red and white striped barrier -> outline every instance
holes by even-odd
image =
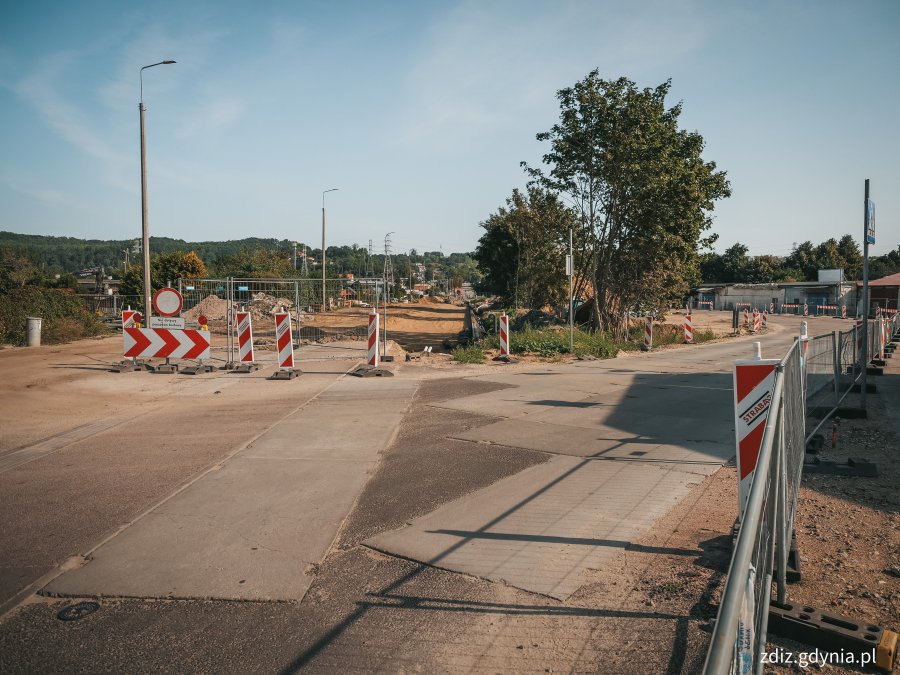
[[[649,315],[645,317],[644,345],[644,349],[647,351],[651,351],[652,347],[653,335],[653,317]]]
[[[894,315],[898,313],[898,309],[891,309],[885,308],[881,310],[883,314],[892,315]]]
[[[509,342],[509,322],[507,314],[502,314],[499,318],[500,357],[508,357],[510,353]]]
[[[379,351],[378,347],[379,333],[379,316],[377,312],[371,312],[368,317],[368,331],[367,335],[368,339],[367,364],[372,367],[378,367],[379,363]]]
[[[753,319],[752,332],[758,333],[760,329],[760,314],[758,310],[754,307],[753,314]]]
[[[841,308],[841,316],[842,320],[847,318],[847,309],[846,305],[842,305]]]
[[[275,327],[279,369],[286,370],[292,370],[294,367],[293,344],[292,339],[291,318],[289,313],[275,313]]]
[[[809,315],[809,308],[807,303],[804,303],[803,306],[803,316],[805,316],[805,317]]]
[[[875,317],[876,319],[880,319],[882,314],[882,309],[880,306],[876,306],[875,311]]]
[[[209,358],[210,350],[210,332],[192,329],[181,330],[175,329],[151,328],[123,328],[124,342],[124,356],[132,358],[165,358],[188,359],[204,359]]]
[[[770,313],[774,313],[775,309],[775,307],[774,303],[770,303],[769,305],[768,312]]]
[[[236,326],[239,348],[239,361],[242,363],[252,363],[255,361],[254,356],[254,350],[251,314],[248,312],[238,312],[235,314],[236,320]]]
[[[697,303],[697,307],[700,308],[705,307],[709,310],[712,311],[714,308],[714,302],[712,301],[698,301]]]
[[[736,360],[734,367],[734,404],[739,493],[739,518],[743,517],[765,431],[767,425],[775,382],[775,371],[780,361],[773,359]]]
[[[122,326],[123,330],[126,328],[132,328],[136,327],[136,323],[141,319],[140,314],[134,310],[127,309],[122,311]]]
[[[693,341],[692,314],[688,314],[685,316],[684,329],[684,341],[687,343],[692,343]]]
[[[764,311],[761,316],[761,329],[765,331],[767,329],[768,315],[768,311]]]
[[[838,309],[838,305],[817,305],[817,313],[828,312],[833,312],[835,316]]]
[[[885,338],[886,328],[885,321],[883,318],[876,321],[877,331],[878,359],[883,361],[884,359]]]
[[[800,305],[796,303],[782,303],[781,308],[781,314],[785,314],[785,309],[789,309],[796,310],[791,313],[798,313],[799,311]]]
[[[745,308],[742,313],[743,321],[744,326],[748,328],[750,327],[750,318],[749,309]]]

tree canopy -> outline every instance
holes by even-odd
[[[679,129],[680,103],[667,108],[665,100],[670,88],[670,80],[654,88],[640,89],[629,79],[603,80],[596,69],[572,87],[559,90],[560,120],[549,131],[538,134],[536,139],[550,143],[550,149],[543,157],[544,168],[523,167],[534,183],[567,199],[575,210],[584,247],[580,272],[589,279],[595,291],[594,322],[597,328],[621,328],[627,311],[636,305],[660,306],[670,299],[682,297],[697,274],[699,248],[711,242],[701,237],[711,224],[710,214],[716,201],[730,195],[730,187],[724,173],[701,157],[705,142],[700,134]]]

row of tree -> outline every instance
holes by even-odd
[[[295,272],[294,241],[253,238],[220,242],[193,242],[161,237],[151,237],[150,248],[154,255],[151,272],[154,288],[158,281],[174,280],[183,272],[182,276],[285,278],[301,276],[305,268],[309,276],[321,275],[321,249],[298,244]],[[129,291],[135,287],[134,279],[142,279],[141,254],[132,241],[105,241],[0,232],[0,244],[16,248],[39,265],[47,275],[76,273],[82,270],[103,267],[107,274],[123,278]],[[391,255],[394,279],[413,279],[419,264],[423,265],[425,280],[437,279],[458,287],[463,281],[476,282],[482,278],[477,265],[470,253],[417,252],[412,251]],[[381,276],[385,270],[385,255],[368,253],[365,247],[353,245],[327,247],[328,276],[350,273],[359,276]],[[310,261],[303,266],[304,251]],[[125,266],[126,252],[129,264]],[[193,259],[185,258],[192,253]]]
[[[515,190],[503,206],[481,223],[484,231],[474,255],[484,275],[483,285],[519,307],[565,309],[568,286],[562,263],[569,247],[569,236],[574,240],[574,296],[590,300],[593,327],[622,333],[627,311],[659,309],[686,296],[692,286],[705,282],[767,282],[817,280],[819,269],[843,268],[847,280],[862,277],[862,254],[851,236],[795,245],[789,256],[749,256],[747,246],[737,243],[722,254],[709,253],[718,236],[708,233],[714,204],[732,193],[724,172],[702,157],[705,142],[699,133],[678,129],[681,105],[665,106],[671,82],[640,90],[629,79],[603,80],[596,70],[574,86],[559,91],[560,117],[549,131],[537,134],[538,140],[550,143],[540,168],[521,163],[529,180],[526,191]],[[900,246],[896,251],[870,259],[870,278],[875,279],[900,270]]]

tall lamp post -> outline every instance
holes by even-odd
[[[140,82],[140,101],[139,105],[140,121],[141,184],[142,218],[143,272],[144,276],[144,304],[145,326],[149,326],[149,320],[151,313],[150,298],[151,294],[150,277],[150,261],[148,215],[146,158],[145,125],[145,108],[143,103],[142,84],[142,78],[143,70],[160,65],[176,64],[175,60],[166,60],[157,63],[142,67],[139,72]]]
[[[326,193],[338,190],[338,188],[323,190],[322,195],[322,311],[326,311],[326,222],[325,199],[325,195]]]

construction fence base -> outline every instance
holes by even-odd
[[[873,478],[878,477],[877,464],[864,458],[848,458],[846,462],[839,462],[825,458],[816,457],[812,460],[804,462],[803,469],[804,475],[812,474],[845,476],[846,477],[866,477]]]
[[[231,372],[236,373],[249,373],[254,372],[260,369],[260,365],[254,362],[255,363],[242,363],[238,365],[234,366]]]
[[[166,363],[155,366],[148,364],[147,369],[154,373],[159,374],[168,374],[177,373],[179,369],[179,365],[170,363]]]
[[[393,377],[393,373],[389,370],[367,365],[363,365],[348,373],[351,375],[358,377]]]
[[[216,367],[208,364],[200,364],[196,365],[192,365],[181,368],[180,373],[187,375],[193,375],[203,373],[209,373],[214,372],[218,369]]]
[[[512,364],[513,363],[518,363],[518,360],[512,358],[508,355],[498,355],[500,356],[494,357],[493,361]]]
[[[272,380],[290,380],[296,378],[303,373],[298,369],[278,369],[267,379]]]
[[[130,372],[141,371],[145,369],[145,364],[141,361],[137,361],[123,360],[113,365],[110,372],[116,372],[120,373],[125,372]]]
[[[768,631],[784,638],[798,641],[829,653],[841,653],[846,661],[852,653],[854,666],[869,665],[890,672],[896,660],[898,636],[895,632],[829,612],[824,612],[808,606],[771,601],[768,618]]]

